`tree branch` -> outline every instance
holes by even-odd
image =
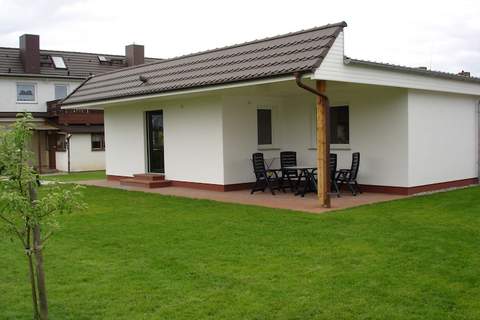
[[[48,234],[43,238],[42,242],[42,246],[45,246],[46,241],[51,237],[52,234],[53,236],[53,231],[52,231],[48,232]]]
[[[25,247],[26,247],[26,243],[23,238],[21,233],[17,228],[15,224],[7,219],[1,215],[0,214],[0,218],[8,224],[9,224],[24,246]]]
[[[2,215],[0,213],[0,218],[5,221],[5,222],[9,224],[14,225],[14,223],[6,218]]]

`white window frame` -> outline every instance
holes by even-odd
[[[314,106],[311,110],[311,141],[310,145],[311,145],[310,149],[312,150],[316,150],[317,149],[316,142],[316,106]],[[350,128],[351,124],[351,118],[350,113],[351,105],[347,102],[343,103],[339,103],[329,107],[332,108],[339,107],[343,107],[347,106],[349,111],[349,141],[351,141],[351,132]],[[349,144],[330,144],[330,149],[333,150],[349,150],[351,149],[351,145]]]
[[[56,147],[55,151],[58,152],[66,152],[68,147],[67,134],[63,133],[58,133],[57,136]],[[64,145],[63,148],[59,149],[58,146],[58,140],[60,137],[64,137],[63,138]]]
[[[70,93],[69,84],[65,83],[54,83],[54,98],[55,100],[59,98],[56,97],[56,86],[65,86],[66,88],[66,93],[68,97],[69,91]]]
[[[38,96],[37,83],[33,82],[16,82],[15,89],[15,93],[16,103],[19,104],[37,104],[38,102]],[[32,85],[34,89],[34,98],[36,98],[32,101],[19,101],[18,98],[18,86],[21,85]]]
[[[93,152],[100,152],[105,151],[105,136],[104,132],[100,133],[100,132],[96,133],[92,133],[90,134],[91,150]],[[99,148],[93,148],[93,136],[96,135],[101,135],[103,138],[103,140],[101,140],[101,147]]]
[[[55,69],[61,69],[65,70],[68,69],[63,56],[56,55],[52,55],[51,58],[53,65]],[[62,66],[57,65],[57,62],[60,64],[62,64]],[[60,59],[56,62],[56,58]]]
[[[262,150],[274,150],[279,149],[278,146],[279,115],[277,106],[257,105],[255,111],[256,127],[257,131],[256,137],[257,149],[261,151]],[[258,120],[257,118],[259,109],[271,110],[271,116],[272,144],[258,144]]]

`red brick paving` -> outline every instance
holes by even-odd
[[[348,193],[342,193],[341,198],[332,197],[332,207],[328,209],[320,207],[316,195],[312,193],[308,194],[303,198],[294,195],[290,192],[286,193],[277,192],[275,196],[268,192],[263,193],[259,192],[251,195],[249,190],[223,192],[177,187],[171,187],[152,189],[137,187],[121,186],[119,182],[115,181],[99,180],[80,181],[79,184],[113,188],[176,196],[198,199],[205,199],[223,202],[262,206],[266,207],[286,209],[316,213],[320,213],[363,205],[370,204],[403,198],[406,196],[372,193],[364,193],[355,197]]]

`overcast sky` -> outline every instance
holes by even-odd
[[[346,55],[356,58],[413,66],[426,66],[435,70],[454,72],[466,70],[480,77],[480,0],[435,1],[409,0],[386,1],[303,1],[263,0],[221,1],[160,1],[133,0],[129,1],[51,0],[0,0],[0,46],[18,47],[18,37],[24,33],[40,34],[41,48],[116,54],[124,54],[124,45],[132,43],[144,44],[147,56],[165,58],[265,37],[341,21],[349,23],[345,33]]]

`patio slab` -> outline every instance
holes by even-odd
[[[268,192],[258,192],[252,195],[250,194],[250,190],[246,190],[223,192],[203,190],[179,187],[169,187],[152,189],[137,187],[121,186],[118,181],[97,180],[79,181],[79,184],[92,186],[116,188],[119,189],[137,191],[190,198],[195,199],[205,199],[230,203],[235,203],[285,209],[315,213],[321,213],[336,210],[398,199],[406,197],[407,196],[373,193],[363,193],[355,197],[348,193],[342,193],[341,198],[332,197],[331,208],[320,208],[316,194],[306,194],[304,198],[294,195],[290,192],[285,193],[277,192],[275,196]]]

